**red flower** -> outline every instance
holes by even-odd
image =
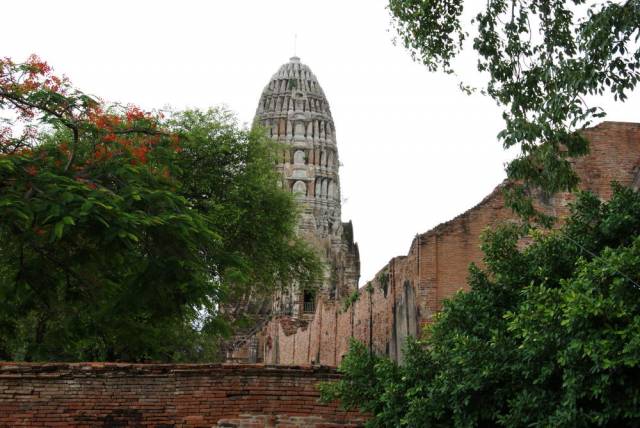
[[[41,60],[37,55],[33,54],[27,59],[27,64],[32,68],[34,73],[45,74],[50,72],[51,68],[46,62]]]
[[[142,163],[147,163],[147,154],[149,150],[148,147],[144,146],[139,146],[135,148],[132,151],[133,156],[137,159]]]
[[[145,117],[145,113],[135,106],[130,106],[126,113],[127,122],[131,122],[137,120],[144,119]]]
[[[126,148],[130,148],[132,146],[132,142],[130,139],[124,138],[120,138],[119,140],[119,144]]]
[[[94,123],[98,128],[102,129],[106,128],[106,120],[104,116],[99,116],[94,119]]]
[[[96,149],[94,153],[94,157],[96,160],[100,160],[109,159],[113,156],[113,154],[108,148],[103,145],[99,145]]]

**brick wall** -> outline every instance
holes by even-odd
[[[340,303],[319,302],[314,318],[304,329],[279,331],[279,344],[264,349],[265,361],[282,364],[302,363],[302,358],[291,359],[291,354],[301,355],[298,350],[293,350],[294,343],[308,343],[296,338],[304,334],[311,338],[312,351],[306,361],[329,365],[337,365],[345,353],[349,337],[353,337],[367,344],[378,354],[385,354],[398,361],[402,361],[402,347],[408,335],[418,334],[420,327],[430,322],[434,314],[441,310],[443,301],[461,290],[466,290],[467,267],[472,262],[482,265],[482,253],[480,249],[480,235],[487,227],[515,219],[513,213],[504,207],[501,184],[475,207],[415,238],[407,255],[393,258],[371,281],[372,294],[364,288],[360,288],[358,301],[345,311]],[[640,186],[640,124],[612,122],[605,122],[584,132],[590,143],[590,155],[574,161],[574,167],[581,179],[580,187],[598,194],[603,200],[611,196],[610,182],[615,181],[628,186]],[[572,195],[559,193],[548,200],[536,200],[537,207],[560,217],[566,216]],[[265,337],[273,334],[274,328],[282,322],[276,319],[262,333]],[[423,183],[426,189],[437,184]]]
[[[340,411],[335,403],[324,405],[318,402],[317,382],[336,380],[338,375],[331,368],[315,366],[215,365],[105,364],[91,363],[63,364],[28,364],[0,363],[0,427],[112,427],[135,426],[172,427],[208,427],[217,426],[245,428],[272,427],[318,427],[329,428],[362,426],[363,416],[356,413]]]

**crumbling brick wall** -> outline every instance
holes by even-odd
[[[0,363],[0,427],[121,427],[125,426],[180,427],[289,427],[361,427],[364,419],[359,413],[340,411],[335,403],[327,405],[319,403],[318,382],[335,380],[338,376],[333,369],[325,367],[298,366],[284,367],[257,365],[192,365],[67,363],[29,364]]]
[[[291,355],[301,356],[299,350],[290,349],[296,343],[308,343],[297,339],[297,335],[304,334],[311,338],[313,350],[321,349],[318,353],[311,352],[307,361],[336,366],[346,352],[349,337],[365,342],[373,351],[402,362],[402,347],[408,335],[416,335],[442,307],[443,302],[459,291],[468,289],[466,282],[469,263],[483,264],[480,246],[480,235],[486,228],[503,222],[515,220],[515,216],[504,204],[501,184],[476,206],[414,239],[407,255],[393,258],[370,282],[371,286],[360,288],[358,301],[345,310],[340,303],[320,302],[314,317],[303,334],[300,329],[284,331],[275,327],[281,322],[274,319],[262,334],[268,336],[278,329],[280,341],[269,347],[264,349],[265,361],[282,364],[294,364]],[[596,193],[604,200],[610,198],[612,180],[627,186],[640,186],[640,123],[605,122],[583,132],[590,142],[590,154],[574,161],[574,167],[581,179],[580,188]],[[548,199],[538,198],[535,202],[538,207],[561,218],[566,215],[573,195],[562,193]],[[425,188],[433,184],[425,183]]]

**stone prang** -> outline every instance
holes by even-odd
[[[345,296],[357,290],[360,268],[358,247],[353,241],[353,231],[351,223],[341,223],[341,198],[339,174],[339,162],[335,129],[328,101],[316,77],[307,65],[301,63],[299,58],[294,56],[276,72],[262,92],[254,121],[267,129],[269,136],[286,147],[277,166],[282,175],[282,186],[295,194],[301,205],[301,214],[297,232],[317,249],[326,262],[324,279],[318,288],[322,293],[304,292],[293,283],[274,297],[274,313],[295,316],[313,313],[317,298],[335,299]]]

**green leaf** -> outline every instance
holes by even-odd
[[[56,223],[54,227],[54,238],[57,240],[61,239],[63,234],[64,228],[65,223],[62,221],[60,221]]]

